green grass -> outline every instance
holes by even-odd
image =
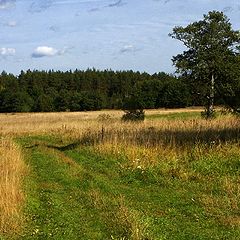
[[[163,119],[166,120],[179,120],[196,119],[200,119],[201,117],[201,112],[179,112],[177,113],[160,114],[156,114],[146,115],[146,119],[153,120]]]
[[[91,146],[80,146],[70,150],[57,150],[52,147],[64,144],[60,140],[49,137],[26,137],[18,140],[25,150],[26,159],[30,167],[30,173],[25,182],[27,198],[25,213],[27,218],[25,227],[20,239],[110,239],[169,239],[174,240],[201,239],[239,239],[240,234],[239,215],[239,185],[240,163],[240,153],[238,147],[229,145],[230,149],[228,154],[223,154],[213,150],[201,156],[195,154],[194,150],[184,157],[179,156],[176,162],[159,159],[159,164],[153,168],[143,170],[139,168],[128,168],[126,156],[116,157],[110,155],[97,153]]]

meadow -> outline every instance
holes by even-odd
[[[123,112],[115,111],[47,113],[0,114],[0,151],[1,155],[0,172],[0,239],[130,239],[134,240],[173,239],[239,239],[240,231],[240,119],[235,116],[218,114],[215,119],[208,121],[202,119],[199,107],[190,109],[154,110],[146,110],[146,120],[140,123],[120,122]]]

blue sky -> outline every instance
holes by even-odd
[[[0,71],[4,70],[16,74],[22,70],[33,69],[50,69],[61,70],[94,68],[101,69],[126,70],[131,69],[135,71],[145,71],[151,73],[162,71],[171,73],[175,71],[172,65],[171,58],[183,50],[183,46],[177,40],[171,39],[168,35],[176,25],[184,26],[196,20],[202,19],[202,15],[212,10],[222,10],[230,19],[234,29],[240,29],[240,0],[234,0],[117,0],[0,0]]]

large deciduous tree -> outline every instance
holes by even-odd
[[[206,101],[206,117],[209,118],[213,116],[214,110],[214,99],[216,94],[224,99],[229,99],[227,95],[231,98],[233,97],[236,91],[236,87],[239,87],[240,75],[240,63],[239,59],[240,51],[240,36],[239,31],[232,30],[232,26],[229,20],[222,12],[213,11],[205,15],[202,20],[192,23],[185,27],[175,27],[170,35],[173,38],[181,41],[187,49],[184,52],[173,57],[173,63],[176,67],[178,73],[185,77],[189,78],[197,93],[205,97]]]

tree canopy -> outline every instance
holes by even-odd
[[[61,111],[84,111],[106,109],[123,109],[131,107],[131,104],[137,104],[141,103],[141,108],[148,109],[148,108],[171,107],[185,107],[191,104],[186,96],[188,96],[188,86],[173,76],[162,72],[151,75],[150,74],[130,71],[115,71],[109,70],[101,71],[93,69],[89,69],[85,71],[78,70],[65,72],[57,71],[23,71],[17,76],[3,72],[0,76],[0,112],[38,112]]]
[[[187,49],[184,52],[173,57],[173,62],[177,69],[177,72],[192,82],[192,90],[199,95],[204,96],[208,117],[213,114],[213,104],[215,95],[218,94],[224,99],[224,103],[227,104],[236,101],[232,99],[236,95],[235,91],[239,88],[240,66],[239,58],[240,50],[240,36],[239,31],[232,30],[232,26],[229,20],[222,12],[214,11],[204,15],[203,20],[192,23],[185,27],[175,27],[170,35],[173,38],[181,41]]]

